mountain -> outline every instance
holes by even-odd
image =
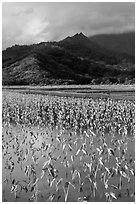
[[[116,60],[114,56],[112,58],[109,51],[109,54],[107,50],[96,43],[90,41],[89,37],[88,39],[83,33],[78,34],[78,33],[71,37],[68,37],[58,43],[58,45],[68,50],[72,53],[76,55],[77,56],[83,57],[94,60],[98,60],[105,61],[111,63],[115,63],[115,59]]]
[[[102,34],[89,37],[90,41],[96,43],[101,46],[107,49],[115,52],[124,53],[134,57],[135,55],[135,32],[126,32],[128,33],[114,34]]]
[[[71,37],[68,37],[61,41],[57,42],[43,42],[38,44],[28,45],[21,45],[23,46],[16,45],[6,49],[2,53],[2,81],[3,85],[25,85],[40,84],[44,85],[49,84],[88,84],[95,79],[97,83],[108,81],[108,80],[113,83],[118,82],[124,82],[126,78],[133,80],[135,76],[134,69],[134,63],[131,62],[128,57],[126,58],[122,55],[119,57],[114,53],[102,47],[96,43],[91,41],[82,33],[75,35]]]
[[[97,42],[95,42],[90,38],[86,37],[83,33],[78,33],[71,37],[68,37],[58,43],[59,45],[60,46],[68,50],[74,54],[78,56],[85,57],[89,59],[93,59],[97,61],[103,61],[110,64],[116,64],[122,61],[122,59],[126,59],[125,58],[132,62],[134,62],[134,57],[125,52],[120,52],[117,50],[113,50],[109,49],[106,45],[106,47],[102,45]],[[117,43],[118,45],[118,42]]]
[[[71,37],[69,36],[63,40],[59,42],[65,43],[74,44],[75,43],[83,45],[89,46],[90,40],[89,41],[88,37],[86,37],[82,32],[80,33],[78,35],[78,33]]]
[[[2,52],[3,69],[2,70],[2,81],[4,85],[9,85],[7,84],[14,85],[40,84],[73,83],[89,83],[92,77],[84,76],[85,69],[84,71],[86,65],[87,69],[90,65],[90,61],[82,60],[69,52],[61,48],[55,43],[41,43],[37,44],[28,46],[14,46]]]

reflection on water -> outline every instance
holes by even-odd
[[[134,137],[124,137],[108,134],[101,136],[95,135],[95,133],[89,130],[79,134],[75,132],[71,131],[53,128],[28,127],[21,125],[16,126],[12,125],[5,125],[3,128],[2,142],[3,158],[2,169],[3,167],[3,201],[53,201],[57,202],[66,201],[109,201],[134,201],[135,197],[135,179],[134,174],[135,170],[134,157]]]

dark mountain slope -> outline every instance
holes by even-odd
[[[103,61],[108,62],[113,64],[117,63],[117,59],[113,56],[113,58],[110,53],[105,49],[96,43],[92,42],[82,33],[79,34],[77,34],[71,37],[68,37],[58,43],[58,45],[68,50],[74,54],[81,57],[86,57],[86,58],[98,61]]]
[[[86,60],[82,60],[68,52],[54,45],[54,43],[49,44],[45,45],[45,43],[41,43],[34,48],[29,50],[31,51],[30,52],[26,54],[21,56],[15,53],[15,55],[12,54],[12,62],[8,60],[9,59],[7,56],[3,56],[6,58],[7,57],[7,62],[6,59],[3,63],[3,84],[40,84],[40,83],[44,84],[55,83],[59,81],[63,81],[61,82],[67,81],[75,83],[88,83],[91,81],[91,77],[84,76],[84,75],[87,71],[90,65],[90,62]],[[19,46],[18,49],[19,50],[25,47]],[[85,68],[86,65],[86,70]]]
[[[135,32],[127,32],[129,33],[115,34],[105,34],[97,35],[89,37],[90,41],[96,43],[101,46],[102,46],[107,49],[110,50],[121,53],[125,53],[131,56],[135,56]]]
[[[117,51],[108,49],[107,47],[103,47],[102,45],[90,40],[91,39],[87,38],[83,33],[78,34],[77,32],[77,34],[71,37],[68,37],[58,43],[58,45],[68,50],[74,54],[78,56],[85,57],[89,59],[95,60],[98,61],[103,61],[110,64],[117,64],[121,62],[125,58],[132,62],[134,62],[134,57],[131,56],[126,53],[122,53]]]
[[[50,73],[49,73],[46,71],[42,72],[40,68],[38,63],[39,63],[37,59],[32,55],[33,56],[28,56],[20,60],[19,60],[7,67],[3,68],[3,77],[2,75],[3,80],[3,84],[20,85],[24,84],[22,85],[37,83],[35,84],[39,83],[39,80],[40,78],[42,82],[44,77],[46,77],[44,78],[50,77]]]
[[[28,46],[17,46],[17,45],[7,49],[2,52],[2,81],[3,85],[15,85],[48,84],[60,84],[65,83],[82,84],[86,84],[90,83],[93,79],[97,79],[99,83],[108,80],[112,82],[124,82],[126,78],[130,79],[134,79],[134,64],[127,61],[129,60],[124,60],[124,63],[119,60],[114,56],[114,57],[105,49],[91,42],[87,37],[81,33],[73,36],[74,37],[69,37],[59,42],[45,42]]]
[[[19,60],[23,59],[25,57],[31,52],[32,48],[32,46],[28,46],[26,45],[20,46],[17,45],[13,46],[9,48],[5,49],[7,50],[2,51],[2,66],[5,67],[9,66],[10,64],[14,63]]]

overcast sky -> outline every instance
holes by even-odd
[[[112,3],[113,2],[99,3],[90,2],[86,3],[79,2],[75,3],[73,2],[49,3],[45,2],[41,3],[10,3],[2,3],[2,37],[3,49],[4,49],[15,44],[29,44],[36,43],[44,41],[57,41],[80,32],[83,32],[86,36],[90,36],[95,34],[110,33],[116,33],[135,30],[135,4],[131,2],[123,3],[118,2]]]

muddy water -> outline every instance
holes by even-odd
[[[133,137],[128,137],[122,138],[121,136],[108,134],[102,136],[94,135],[89,130],[79,134],[71,131],[48,128],[32,127],[9,125],[3,127],[2,143],[3,155],[3,161],[2,166],[3,172],[2,176],[3,182],[2,186],[3,194],[3,201],[16,201],[20,202],[33,201],[50,201],[61,202],[68,201],[73,202],[86,200],[89,201],[129,201],[127,202],[134,201],[135,197],[135,179],[134,175],[135,145]],[[66,181],[70,184],[67,186]],[[110,150],[114,150],[111,153]]]

